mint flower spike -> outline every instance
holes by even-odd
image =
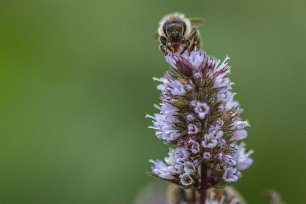
[[[182,54],[178,53],[165,55],[165,60],[171,65],[172,70],[168,71],[161,79],[153,78],[161,83],[157,88],[162,92],[161,97],[162,103],[157,107],[160,111],[152,116],[146,115],[153,120],[153,125],[149,127],[154,129],[157,138],[167,143],[177,145],[169,153],[164,162],[159,160],[149,160],[153,163],[152,170],[152,175],[179,185],[186,188],[190,188],[200,190],[204,188],[221,186],[238,181],[242,174],[242,171],[250,167],[253,162],[250,156],[254,151],[246,151],[245,145],[240,141],[248,136],[245,128],[249,126],[248,122],[243,120],[239,117],[243,110],[241,108],[238,102],[234,100],[234,93],[232,89],[232,83],[228,76],[230,72],[230,67],[227,62],[229,58],[227,56],[223,62],[208,55],[200,50]]]

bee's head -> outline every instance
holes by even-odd
[[[169,39],[171,43],[176,44],[180,43],[183,40],[186,28],[186,26],[185,22],[181,21],[169,21],[164,24],[164,29],[165,33]]]

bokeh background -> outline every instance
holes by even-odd
[[[254,1],[238,0],[116,0],[112,1],[96,0],[0,0],[0,191],[0,204],[119,204],[132,203],[141,188],[148,183],[156,181],[145,173],[149,168],[148,158],[163,158],[169,148],[155,138],[153,131],[146,128],[152,122],[144,118],[145,113],[154,113],[153,103],[159,103],[156,83],[151,80],[153,76],[160,76],[169,68],[158,49],[158,42],[153,39],[159,18],[172,11],[184,12],[188,16],[206,18],[206,24],[201,29],[205,49],[209,54],[222,58],[230,54],[232,69],[232,79],[235,83],[234,90],[238,93],[237,97],[245,109],[243,116],[251,122],[247,146],[255,150],[255,163],[235,186],[251,204],[267,203],[264,193],[266,189],[276,188],[288,203],[301,204],[306,201],[306,133],[306,59],[306,2],[302,0],[258,0]]]

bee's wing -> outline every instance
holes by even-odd
[[[190,19],[192,26],[197,27],[203,26],[205,23],[206,22],[205,19],[199,18],[190,18]]]

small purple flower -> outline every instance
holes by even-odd
[[[204,140],[202,142],[202,146],[205,148],[212,148],[216,147],[220,138],[223,137],[223,132],[220,128],[215,126],[211,126],[208,133],[204,135]]]
[[[236,160],[237,164],[237,169],[240,170],[244,170],[248,168],[252,165],[253,161],[253,159],[249,157],[253,152],[254,151],[245,152],[245,149],[242,144],[241,146],[240,144],[238,152],[234,155],[234,159]]]
[[[190,153],[185,149],[187,148],[182,147],[178,147],[175,149],[171,149],[169,153],[169,156],[165,158],[165,160],[168,164],[172,164],[183,163],[189,159],[189,157]]]
[[[195,70],[199,69],[199,67],[203,61],[205,56],[204,55],[202,52],[196,51],[192,51],[190,54],[190,55],[185,54],[184,57],[188,59],[188,60],[192,65]]]
[[[175,80],[169,83],[170,91],[173,95],[177,95],[182,96],[186,94],[186,92],[185,88],[183,84],[177,80]]]
[[[194,174],[196,169],[195,170],[195,166],[192,162],[188,161],[186,162],[185,162],[183,166],[184,166],[184,172],[185,172],[192,175]]]
[[[202,102],[196,102],[194,110],[196,114],[197,113],[200,119],[204,119],[206,115],[209,111],[209,107],[206,103]]]
[[[199,132],[199,131],[198,127],[194,124],[189,124],[188,127],[188,134],[195,134]]]
[[[206,151],[203,155],[203,158],[206,159],[206,160],[211,158],[211,153],[207,152]]]
[[[230,84],[230,79],[228,77],[224,77],[224,75],[220,75],[216,77],[213,87],[215,88],[219,88],[228,87]]]
[[[169,168],[168,166],[169,172],[173,175],[178,175],[182,173],[183,171],[183,164],[179,163],[177,164],[169,164]]]
[[[223,155],[221,151],[220,153],[218,153],[216,157],[217,157],[217,159],[221,161],[223,159]]]
[[[229,90],[224,88],[225,89],[220,89],[222,90],[218,91],[217,96],[217,101],[220,102],[225,102],[229,100],[233,97],[233,93]]]
[[[191,122],[192,121],[195,119],[193,115],[192,114],[188,114],[186,117],[187,121]]]
[[[158,78],[154,77],[153,76],[153,80],[156,81],[161,82],[161,84],[157,85],[157,89],[161,91],[164,91],[166,87],[166,86],[169,82],[169,80],[165,77]]]
[[[245,130],[237,130],[233,132],[232,136],[229,141],[231,142],[232,141],[236,141],[241,140],[247,137],[247,131]]]
[[[213,138],[206,134],[205,136],[204,134],[204,139],[201,144],[203,144],[201,145],[205,148],[213,148],[217,146],[218,142],[218,140],[214,138]]]
[[[200,152],[201,148],[200,144],[197,142],[193,140],[191,140],[188,142],[192,144],[191,145],[190,149],[193,154],[198,154],[196,153]]]
[[[224,139],[220,139],[218,142],[218,146],[222,147],[223,146],[227,143],[226,142]]]
[[[150,160],[150,162],[154,164],[153,165],[151,168],[153,173],[158,176],[164,179],[171,180],[176,178],[171,174],[167,165],[163,162],[159,160],[153,161],[155,160]]]
[[[176,140],[179,136],[180,138],[180,134],[177,128],[176,129],[176,125],[178,122],[178,118],[177,120],[176,116],[178,109],[175,107],[169,104],[164,104],[164,102],[160,108],[161,111],[160,114],[154,114],[154,116],[146,115],[146,117],[154,119],[153,120],[153,126],[149,127],[156,130],[156,135],[159,139],[167,141],[171,141]]]
[[[216,128],[220,129],[224,124],[224,121],[219,118],[218,118],[214,124],[213,126]]]
[[[180,177],[180,181],[184,186],[188,186],[192,184],[194,181],[190,174],[189,173],[185,173],[179,176]]]
[[[224,154],[223,159],[229,166],[235,166],[236,164],[236,163],[233,158],[233,157],[229,155],[225,155]]]
[[[209,133],[209,134],[211,138],[220,139],[223,135],[223,131],[219,129],[215,129],[210,132]]]
[[[234,121],[231,125],[231,130],[239,130],[243,129],[248,126],[249,126],[249,125],[248,121],[245,121],[238,120]]]
[[[230,168],[225,169],[223,176],[223,180],[226,182],[230,183],[235,182],[239,179],[238,178],[239,173],[236,168],[228,167]]]
[[[231,99],[226,102],[224,108],[226,110],[239,109],[240,104],[236,101],[233,101],[232,97]]]

